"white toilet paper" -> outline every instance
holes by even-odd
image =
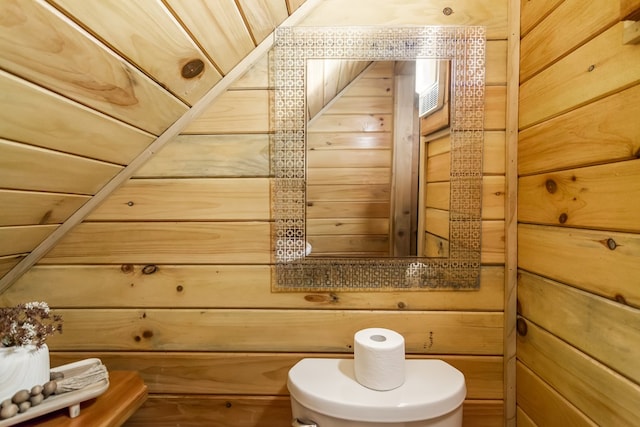
[[[391,390],[402,385],[405,379],[405,349],[403,336],[392,330],[381,328],[368,328],[356,332],[354,339],[354,367],[356,380],[362,385],[371,389],[381,391]]]

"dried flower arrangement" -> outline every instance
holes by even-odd
[[[57,332],[62,332],[62,317],[59,315],[52,314],[47,303],[43,302],[29,302],[20,304],[14,307],[6,307],[0,308],[0,346],[7,347],[33,345],[39,348],[44,345],[47,337]]]

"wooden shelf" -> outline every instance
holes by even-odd
[[[89,400],[81,404],[80,414],[75,418],[70,418],[68,409],[62,409],[43,416],[26,421],[17,425],[21,427],[35,426],[42,427],[80,427],[84,426],[101,427],[112,427],[121,425],[143,404],[147,397],[147,387],[137,372],[129,371],[109,371],[109,388],[101,395],[94,399]]]

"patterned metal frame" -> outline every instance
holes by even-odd
[[[273,161],[272,212],[273,217],[272,290],[277,291],[352,291],[356,290],[475,289],[479,287],[481,260],[482,155],[484,136],[485,59],[486,34],[484,27],[440,26],[419,27],[281,27],[276,30],[273,61],[275,77]],[[451,61],[451,103],[450,246],[449,258],[404,257],[400,258],[324,258],[305,257],[306,115],[306,63],[307,59],[412,60],[417,58],[445,59]]]

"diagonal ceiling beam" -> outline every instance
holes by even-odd
[[[73,228],[80,223],[96,208],[118,188],[133,176],[135,172],[159,151],[165,145],[179,134],[214,101],[221,95],[240,77],[266,54],[274,46],[274,37],[273,32],[241,61],[183,115],[161,134],[143,151],[103,187],[86,203],[73,214],[11,270],[0,279],[0,294],[8,288],[43,257]],[[324,0],[306,0],[296,11],[280,24],[280,26],[292,26],[297,24]]]

